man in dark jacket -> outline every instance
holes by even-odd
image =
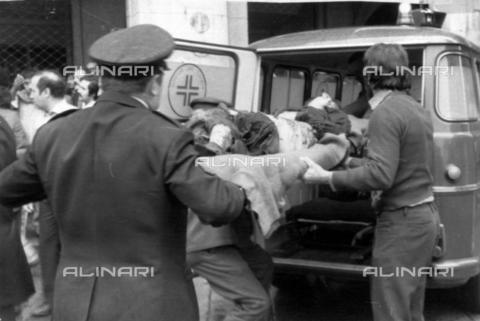
[[[34,292],[34,288],[31,274],[20,239],[19,217],[10,209],[0,205],[0,320],[5,321],[14,321],[15,317],[14,306],[23,302]],[[14,134],[4,119],[0,116],[0,169],[4,168],[16,159],[16,151]]]
[[[185,263],[185,250],[187,207],[195,211],[202,221],[217,225],[224,224],[241,214],[244,206],[245,194],[237,185],[223,181],[195,166],[196,153],[193,144],[192,133],[163,115],[155,112],[160,98],[164,60],[172,51],[174,44],[170,35],[161,28],[151,25],[139,25],[113,32],[97,40],[90,49],[90,56],[100,65],[109,66],[109,72],[103,74],[102,83],[104,93],[97,102],[96,107],[80,111],[67,111],[40,128],[27,154],[0,174],[0,204],[15,206],[47,197],[57,220],[62,248],[55,286],[53,312],[53,320],[126,321],[169,320],[196,321],[198,317],[197,304],[189,270]],[[114,71],[117,66],[148,66],[149,75],[132,73],[128,75]]]
[[[239,320],[248,321],[267,320],[270,308],[269,290],[273,273],[273,263],[270,255],[255,243],[251,241],[251,233],[250,224],[252,217],[243,216],[230,224],[219,227],[213,227],[202,223],[192,211],[188,216],[187,223],[187,263],[195,273],[206,279],[212,290],[234,305],[226,314],[224,321]],[[241,140],[237,141],[233,137],[232,131],[237,130],[230,120],[229,113],[220,107],[223,102],[211,97],[195,99],[191,104],[195,115],[200,110],[210,121],[192,121],[188,123],[194,133],[198,148],[204,156],[212,156],[218,154],[225,154],[227,150],[234,154],[246,153],[246,149]],[[206,128],[211,126],[206,133],[210,141],[202,141],[204,131],[195,131],[195,127]]]

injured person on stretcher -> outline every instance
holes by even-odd
[[[300,218],[316,218],[320,221],[349,221],[366,220],[371,223],[374,218],[367,195],[361,194],[337,194],[329,192],[321,193],[318,187],[306,186],[299,180],[306,168],[300,157],[307,156],[325,168],[332,169],[341,165],[347,156],[361,156],[364,134],[368,121],[344,113],[324,95],[312,101],[305,108],[295,111],[293,117],[283,117],[282,112],[276,117],[260,112],[239,112],[229,108],[225,104],[213,105],[209,108],[195,108],[186,126],[193,130],[197,145],[215,152],[215,156],[204,157],[197,159],[197,164],[209,172],[240,185],[245,189],[253,210],[257,216],[260,235],[269,238],[287,219]],[[358,208],[366,215],[358,217]]]
[[[193,113],[185,125],[192,130],[197,148],[202,156],[197,159],[196,164],[208,172],[235,183],[244,189],[254,214],[251,218],[219,228],[202,225],[193,213],[189,214],[187,238],[187,261],[194,272],[206,279],[214,291],[229,301],[234,302],[234,307],[229,311],[227,319],[241,316],[243,320],[255,319],[260,314],[268,315],[265,311],[267,304],[260,288],[255,283],[260,282],[267,294],[273,277],[273,264],[271,258],[262,248],[266,248],[265,240],[281,234],[304,216],[313,221],[338,222],[341,216],[352,216],[350,209],[360,206],[368,207],[365,200],[357,200],[344,207],[341,201],[320,197],[318,188],[305,185],[300,180],[307,168],[301,157],[308,157],[325,168],[332,169],[342,165],[347,156],[355,156],[360,151],[365,123],[340,111],[327,97],[322,97],[303,109],[293,113],[293,119],[280,114],[276,117],[259,112],[254,113],[238,112],[210,99],[192,103]],[[234,266],[243,267],[238,277]],[[243,284],[244,291],[238,291],[238,283]],[[208,105],[213,101],[213,106]]]

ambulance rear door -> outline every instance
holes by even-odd
[[[251,111],[258,111],[258,97],[260,77],[260,62],[254,49],[236,47],[176,39],[176,48],[172,54],[167,60],[168,69],[165,73],[163,81],[163,91],[159,111],[175,119],[179,120],[188,118],[191,114],[190,104],[193,99],[201,97],[209,97],[221,99],[238,110]]]

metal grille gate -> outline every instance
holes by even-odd
[[[70,5],[70,0],[25,0],[21,1],[0,2],[0,66],[8,71],[11,81],[16,74],[26,69],[52,69],[58,71],[72,61],[72,45]]]

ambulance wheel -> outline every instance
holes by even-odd
[[[463,291],[464,301],[466,304],[469,311],[476,313],[480,313],[480,275],[476,275],[469,280],[465,285]]]

